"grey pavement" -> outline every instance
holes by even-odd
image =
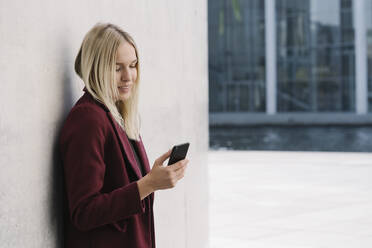
[[[209,151],[210,213],[210,248],[226,247],[239,248],[366,248],[372,247],[372,154],[362,153],[287,152],[227,151]]]

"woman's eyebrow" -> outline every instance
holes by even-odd
[[[117,61],[116,64],[125,64],[123,62]],[[134,63],[138,62],[137,61],[137,59],[136,59],[132,61],[131,64]]]

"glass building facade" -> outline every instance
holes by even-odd
[[[239,113],[243,115],[251,113],[268,113],[270,96],[275,99],[274,114],[289,113],[356,113],[367,114],[367,111],[372,111],[372,0],[357,0],[359,5],[350,0],[221,0],[210,0],[208,4],[209,38],[209,105],[210,113]],[[270,87],[267,79],[269,75],[274,75],[274,83]],[[274,53],[268,54],[267,45],[275,48]],[[267,35],[272,29],[275,38],[270,39]],[[269,70],[269,61],[274,61],[274,68]],[[274,14],[273,21],[267,20],[272,16],[270,12]],[[364,102],[367,110],[363,110]]]
[[[367,46],[367,51],[368,79],[368,108],[371,113],[372,111],[372,0],[367,0],[366,3],[365,9],[366,13],[365,12],[366,20],[366,24],[367,42],[366,40]]]
[[[241,1],[237,0],[227,1],[223,0],[209,1],[209,53],[210,111],[215,112],[255,112],[265,111],[265,41],[264,36],[265,31],[264,14],[264,1],[260,0]]]
[[[277,55],[277,95],[279,112],[294,111],[306,112],[311,111],[355,111],[354,94],[354,38],[352,22],[351,0],[330,0],[326,1],[316,0],[298,0],[294,1],[278,0],[276,4]]]

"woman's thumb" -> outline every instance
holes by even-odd
[[[165,160],[170,156],[172,149],[171,149],[165,153],[158,158],[155,162],[155,165],[153,166],[162,166]]]

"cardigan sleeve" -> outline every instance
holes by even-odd
[[[123,220],[134,215],[145,211],[144,203],[140,198],[137,182],[133,182],[120,188],[118,188],[108,193],[100,193],[104,180],[106,166],[104,162],[105,141],[107,137],[108,128],[106,123],[101,119],[106,117],[97,110],[87,106],[80,106],[73,109],[70,113],[61,132],[60,145],[60,149],[63,162],[65,177],[67,197],[71,222],[80,230],[84,231],[108,224],[113,224],[116,229],[123,229]]]

